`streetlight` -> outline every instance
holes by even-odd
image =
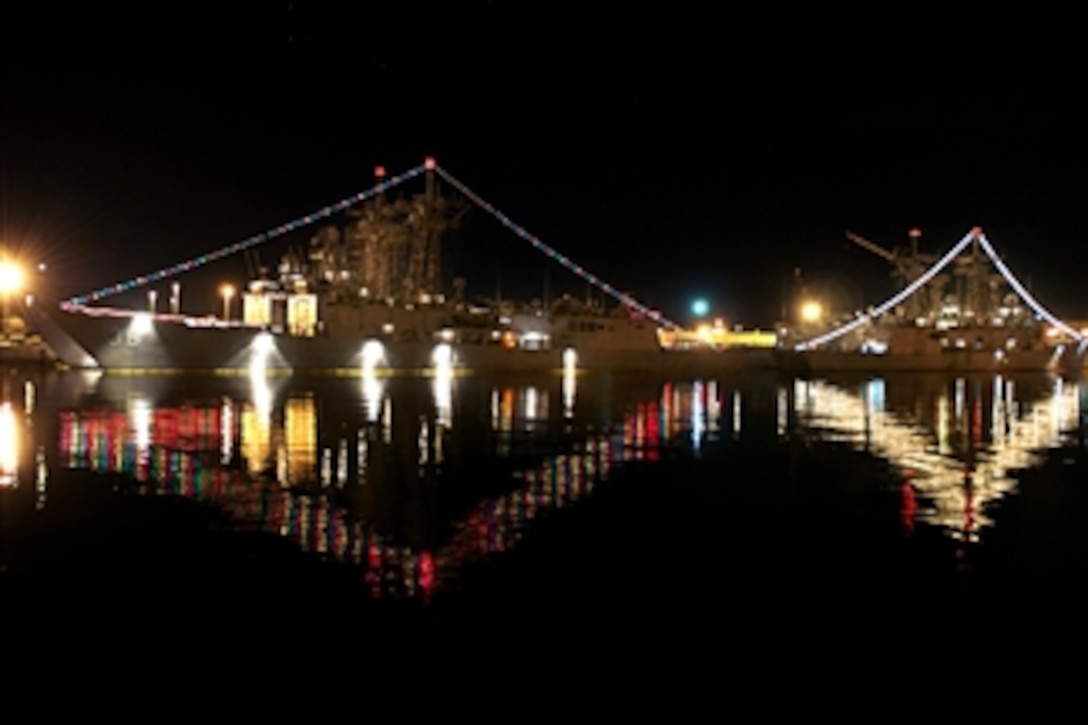
[[[819,322],[823,316],[823,307],[819,302],[812,300],[804,302],[801,308],[801,317],[803,321],[809,324],[813,324]]]
[[[228,322],[230,321],[230,306],[231,300],[235,293],[234,287],[230,283],[222,285],[220,289],[221,294],[223,298],[224,314],[224,320]]]

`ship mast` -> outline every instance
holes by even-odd
[[[444,198],[438,193],[435,161],[429,158],[425,163],[425,192],[410,199],[399,197],[391,201],[380,191],[374,199],[347,212],[357,220],[347,226],[343,235],[344,248],[340,256],[345,264],[336,271],[336,279],[355,288],[357,296],[386,300],[399,298],[403,301],[417,302],[442,295],[441,262],[441,234],[457,225],[467,206]],[[385,167],[376,166],[374,179],[379,183],[385,180]]]
[[[991,324],[1001,300],[1002,277],[992,270],[992,265],[981,249],[977,236],[972,242],[970,253],[961,256],[957,261],[958,285],[963,313],[970,317],[972,325],[987,326]]]
[[[426,253],[426,262],[424,270],[424,288],[428,293],[439,295],[443,294],[441,275],[441,252],[439,235],[433,223],[426,223],[424,227],[424,238]],[[435,170],[436,165],[433,158],[428,157],[425,161],[425,207],[428,215],[432,214],[437,201]]]
[[[444,294],[442,275],[442,254],[441,243],[443,234],[458,225],[461,218],[468,210],[467,206],[443,196],[439,192],[436,175],[437,166],[433,158],[428,157],[424,163],[425,179],[425,189],[423,195],[414,198],[405,220],[410,238],[407,270],[403,281],[405,297],[412,298],[425,296],[440,297]]]

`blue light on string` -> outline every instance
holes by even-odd
[[[423,172],[424,164],[380,183],[370,189],[356,194],[266,232],[249,237],[241,241],[219,249],[136,278],[105,287],[85,295],[74,297],[60,304],[63,309],[84,306],[88,303],[186,272],[262,243],[295,229],[311,223],[326,218],[399,185]]]
[[[557,261],[566,268],[619,301],[664,326],[675,329],[679,326],[659,313],[646,307],[628,295],[621,293],[556,250],[544,243],[538,238],[513,221],[446,171],[443,167],[438,166],[435,171],[454,187],[477,205],[535,248]]]

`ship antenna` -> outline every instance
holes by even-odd
[[[424,161],[425,177],[425,193],[427,202],[433,202],[435,194],[435,171],[437,164],[434,157],[426,157]]]
[[[384,181],[386,174],[385,166],[377,165],[374,170],[375,181],[378,185]],[[376,196],[378,203],[384,203],[385,199],[385,193],[383,189]]]
[[[918,253],[918,241],[921,235],[921,230],[916,227],[909,230],[909,237],[911,241],[912,256],[917,257]]]

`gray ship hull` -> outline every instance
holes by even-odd
[[[270,373],[358,374],[364,367],[365,337],[301,337],[264,333],[253,328],[191,327],[174,323],[158,323],[140,330],[129,318],[98,317],[61,312],[57,318],[58,326],[78,345],[67,344],[66,349],[78,351],[59,358],[68,367],[92,367],[128,374],[186,372],[229,374],[248,372],[256,364]],[[732,370],[773,369],[779,365],[773,349],[685,350],[609,347],[598,349],[585,340],[575,349],[575,369],[679,375],[711,375]],[[509,348],[499,344],[454,344],[449,345],[451,366],[458,372],[561,373],[564,369],[566,348],[533,349]],[[376,373],[431,374],[436,369],[435,352],[440,342],[383,341],[382,358],[374,367]]]
[[[867,354],[855,352],[816,350],[790,353],[783,357],[784,364],[797,374],[839,373],[930,372],[1041,372],[1062,370],[1068,361],[1050,349],[1011,352],[997,357],[992,351],[959,350],[925,354],[921,353],[905,353]]]
[[[72,368],[99,368],[120,373],[179,373],[236,374],[250,371],[256,363],[269,373],[358,374],[363,370],[365,337],[299,337],[264,333],[252,328],[187,327],[177,323],[159,323],[139,332],[131,319],[60,313],[45,336],[60,363]],[[998,355],[986,350],[948,350],[937,353],[899,353],[873,354],[824,350],[798,351],[737,348],[721,350],[602,346],[596,348],[591,340],[582,340],[573,347],[576,357],[573,366],[582,371],[608,371],[687,376],[707,376],[741,370],[777,370],[787,374],[925,372],[1078,372],[1081,361],[1046,348],[1016,350]],[[562,373],[566,348],[527,349],[491,344],[453,344],[449,347],[451,366],[460,373]],[[376,374],[434,374],[436,342],[385,341],[382,345],[383,357],[374,367]]]

